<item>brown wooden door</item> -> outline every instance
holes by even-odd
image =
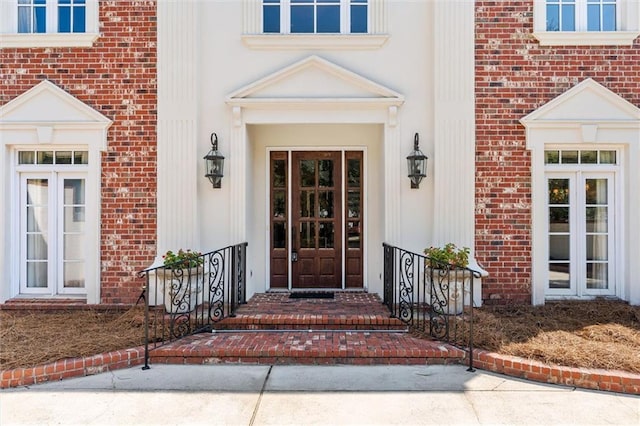
[[[342,209],[341,152],[292,152],[292,223],[292,288],[342,288]]]

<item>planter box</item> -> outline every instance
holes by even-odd
[[[427,300],[434,312],[438,314],[453,315],[459,315],[463,313],[465,299],[470,300],[470,284],[468,283],[472,276],[469,271],[461,269],[455,269],[447,270],[427,267],[425,270],[425,293]]]
[[[201,304],[202,300],[197,296],[203,291],[204,268],[201,266],[191,268],[174,270],[166,269],[162,269],[158,270],[158,284],[163,286],[163,296],[165,308],[168,313],[185,313],[193,311],[198,304],[199,298]]]

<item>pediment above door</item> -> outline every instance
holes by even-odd
[[[404,102],[404,97],[400,94],[361,75],[314,55],[279,70],[239,89],[228,95],[226,100],[228,104],[235,106],[261,108],[273,107],[278,108],[297,106],[304,108],[333,107],[358,105],[362,107],[377,107],[399,106]]]

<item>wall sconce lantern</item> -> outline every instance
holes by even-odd
[[[218,150],[218,139],[216,133],[211,133],[211,142],[212,148],[206,156],[204,156],[205,164],[205,176],[209,179],[212,184],[213,188],[221,188],[221,180],[223,176],[224,157]]]
[[[418,133],[415,133],[414,140],[414,149],[407,158],[408,176],[411,180],[411,188],[413,189],[418,188],[421,181],[426,175],[428,157],[423,154],[419,149],[419,137]]]

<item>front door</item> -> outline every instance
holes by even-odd
[[[362,204],[361,200],[362,182],[362,153],[337,151],[306,152],[271,152],[271,179],[270,201],[271,219],[271,288],[325,288],[362,287],[362,237],[360,233],[362,220]],[[343,158],[347,166],[348,171],[343,169]],[[345,221],[348,227],[345,233]]]

